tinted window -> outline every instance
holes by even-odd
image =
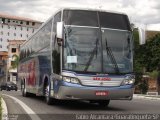
[[[101,27],[107,28],[120,29],[126,30],[130,30],[130,27],[128,17],[125,15],[112,13],[102,12],[99,13]]]
[[[88,26],[96,26],[96,27],[98,26],[97,13],[98,12],[93,11],[77,10],[65,10],[64,12],[63,21],[64,21],[66,25],[73,25]]]

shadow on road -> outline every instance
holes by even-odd
[[[120,112],[118,111],[124,112],[128,110],[121,108],[123,107],[115,107],[113,103],[112,105],[112,100],[109,105],[109,106],[105,108],[106,107],[100,107],[98,104],[94,103],[89,103],[88,101],[84,101],[70,100],[65,101],[63,100],[58,100],[57,102],[49,106],[53,107],[52,106],[57,108],[65,110],[78,111],[95,111],[95,112],[99,110],[101,111],[108,112]],[[20,90],[19,92],[6,91],[8,92],[3,91],[5,92],[3,92],[1,93],[8,94],[13,95],[13,96],[18,98],[19,99],[23,101],[24,99],[28,99],[29,101],[29,98],[32,102],[32,100],[37,101],[37,103],[42,105],[42,104],[44,105],[45,104],[46,106],[45,99],[44,97],[40,97],[38,96],[32,95],[28,97],[22,97]]]
[[[101,107],[97,104],[95,103],[91,103],[88,101],[82,101],[78,100],[80,101],[74,100],[57,100],[56,102],[49,106],[52,106],[67,110],[83,110],[87,111],[86,110],[90,111],[90,110],[94,111],[101,110],[107,111],[105,110],[110,111],[121,111],[123,112],[127,110],[119,108],[111,107],[110,105],[107,107]],[[45,103],[45,99],[44,97],[34,96],[36,95],[32,95],[26,98],[29,99],[33,99],[41,103],[42,104],[47,104]],[[20,94],[19,97],[22,97]],[[113,101],[109,102],[112,103],[112,102]]]

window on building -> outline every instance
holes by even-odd
[[[8,29],[10,29],[10,26],[8,24]]]
[[[16,36],[16,33],[14,33],[14,36]]]
[[[28,22],[27,20],[26,25],[29,25],[29,21]]]
[[[35,24],[35,22],[32,22],[32,26],[36,25]]]
[[[8,19],[8,23],[10,23],[10,19]]]
[[[3,24],[1,27],[3,28]]]
[[[13,53],[17,52],[16,51],[16,48],[12,48],[11,51]]]
[[[2,18],[2,23],[5,23],[5,18]]]
[[[11,75],[16,76],[17,76],[17,73],[14,73]]]
[[[8,34],[7,32],[8,36],[10,35],[9,31]]]
[[[23,24],[23,21],[21,21],[20,24]]]
[[[34,33],[34,29],[33,28],[32,33]]]
[[[3,35],[3,31],[1,31],[1,35]]]
[[[18,23],[18,21],[15,22]]]
[[[22,37],[22,34],[19,35]]]
[[[23,30],[23,27],[21,27],[21,30]]]
[[[1,43],[3,40],[1,37],[0,39]]]
[[[27,28],[27,31],[29,31],[29,28]]]
[[[0,48],[2,48],[2,45],[0,45]]]
[[[13,22],[15,22],[14,20]]]
[[[15,25],[15,29],[16,31],[16,27]]]

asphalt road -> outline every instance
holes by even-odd
[[[1,93],[7,105],[8,110],[9,114],[19,114],[27,120],[31,119],[30,118],[22,107],[14,100],[4,94],[12,96],[18,99],[24,103],[30,108],[38,115],[40,119],[45,120],[56,120],[60,119],[64,120],[77,119],[89,119],[90,115],[105,114],[115,114],[113,115],[122,114],[151,114],[156,115],[156,119],[159,113],[160,115],[160,100],[156,100],[138,99],[134,99],[131,101],[123,101],[115,100],[111,101],[108,107],[109,108],[102,108],[98,105],[96,104],[92,104],[85,101],[61,101],[58,103],[54,105],[47,105],[45,102],[43,97],[34,97],[36,96],[28,97],[22,97],[21,93],[19,90],[18,92],[14,91],[2,91]],[[99,119],[93,116],[92,115],[93,119]],[[20,117],[19,120],[21,120]]]

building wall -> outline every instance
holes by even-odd
[[[13,70],[12,66],[12,62],[13,62],[15,58],[12,56],[15,55],[19,56],[19,47],[23,42],[24,44],[25,40],[9,40],[8,51],[8,57],[7,68],[8,72],[7,75],[8,81],[12,81],[16,83],[17,68],[14,68]]]
[[[29,37],[30,36],[37,30],[42,23],[40,22],[30,21],[18,20],[3,18],[3,16],[0,16],[0,51],[8,51],[8,40],[27,40]]]

